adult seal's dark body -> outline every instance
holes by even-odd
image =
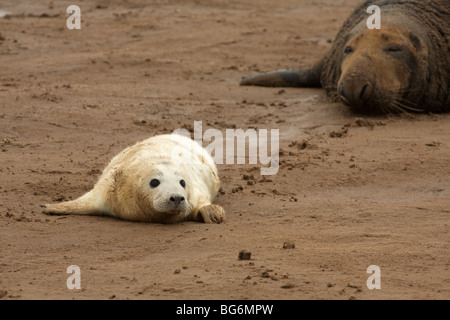
[[[336,101],[340,99],[354,111],[364,113],[394,113],[407,111],[445,112],[450,110],[449,86],[450,82],[450,53],[449,46],[450,30],[450,0],[374,0],[362,2],[350,16],[339,31],[330,51],[311,67],[294,70],[282,70],[259,74],[241,79],[241,85],[251,85],[279,87],[324,87],[331,98]],[[366,20],[371,16],[367,12],[367,8],[372,5],[377,5],[381,10],[381,29],[368,29]]]

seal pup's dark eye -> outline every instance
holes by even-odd
[[[350,46],[346,46],[348,47],[345,47],[344,51],[344,55],[347,55],[353,52],[353,48]]]
[[[181,179],[183,180],[180,180],[180,184],[184,189],[186,186],[185,180]]]
[[[154,188],[160,185],[160,181],[156,179],[152,179],[150,182],[150,186],[153,188]]]

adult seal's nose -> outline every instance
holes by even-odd
[[[369,101],[372,95],[374,86],[371,81],[367,80],[359,79],[345,79],[339,84],[338,89],[339,95],[342,101],[347,104],[351,106],[362,106]]]
[[[345,97],[344,87],[343,83],[340,83],[338,89],[339,94],[340,98],[345,104],[349,104],[349,102],[346,96]]]
[[[169,199],[170,201],[171,202],[178,206],[179,205],[185,200],[184,196],[176,195],[171,195]]]
[[[366,81],[365,83],[360,84],[359,88],[357,88],[357,92],[359,89],[358,100],[361,102],[365,102],[370,99],[370,98],[372,94],[373,86],[371,82],[370,81]]]

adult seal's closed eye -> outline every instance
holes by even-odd
[[[353,111],[364,113],[395,113],[407,111],[443,112],[450,111],[450,52],[449,48],[450,28],[450,0],[371,0],[362,2],[345,22],[338,33],[330,51],[311,67],[294,70],[282,70],[265,73],[243,78],[240,85],[278,86],[291,87],[323,87],[334,101],[341,101],[350,106]],[[381,12],[381,29],[368,29],[367,22],[369,15],[366,10],[371,5],[379,5]]]
[[[45,205],[43,213],[51,214],[107,215],[127,220],[135,221],[165,223],[173,223],[186,220],[190,220],[209,223],[221,223],[225,217],[225,212],[222,207],[212,204],[220,185],[216,166],[210,155],[196,142],[189,138],[174,134],[152,137],[127,148],[114,157],[105,169],[93,189],[74,201]]]

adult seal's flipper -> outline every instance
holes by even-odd
[[[294,70],[280,70],[257,74],[247,77],[243,77],[240,83],[241,86],[254,86],[277,87],[321,87],[322,59],[313,66],[313,67]]]

